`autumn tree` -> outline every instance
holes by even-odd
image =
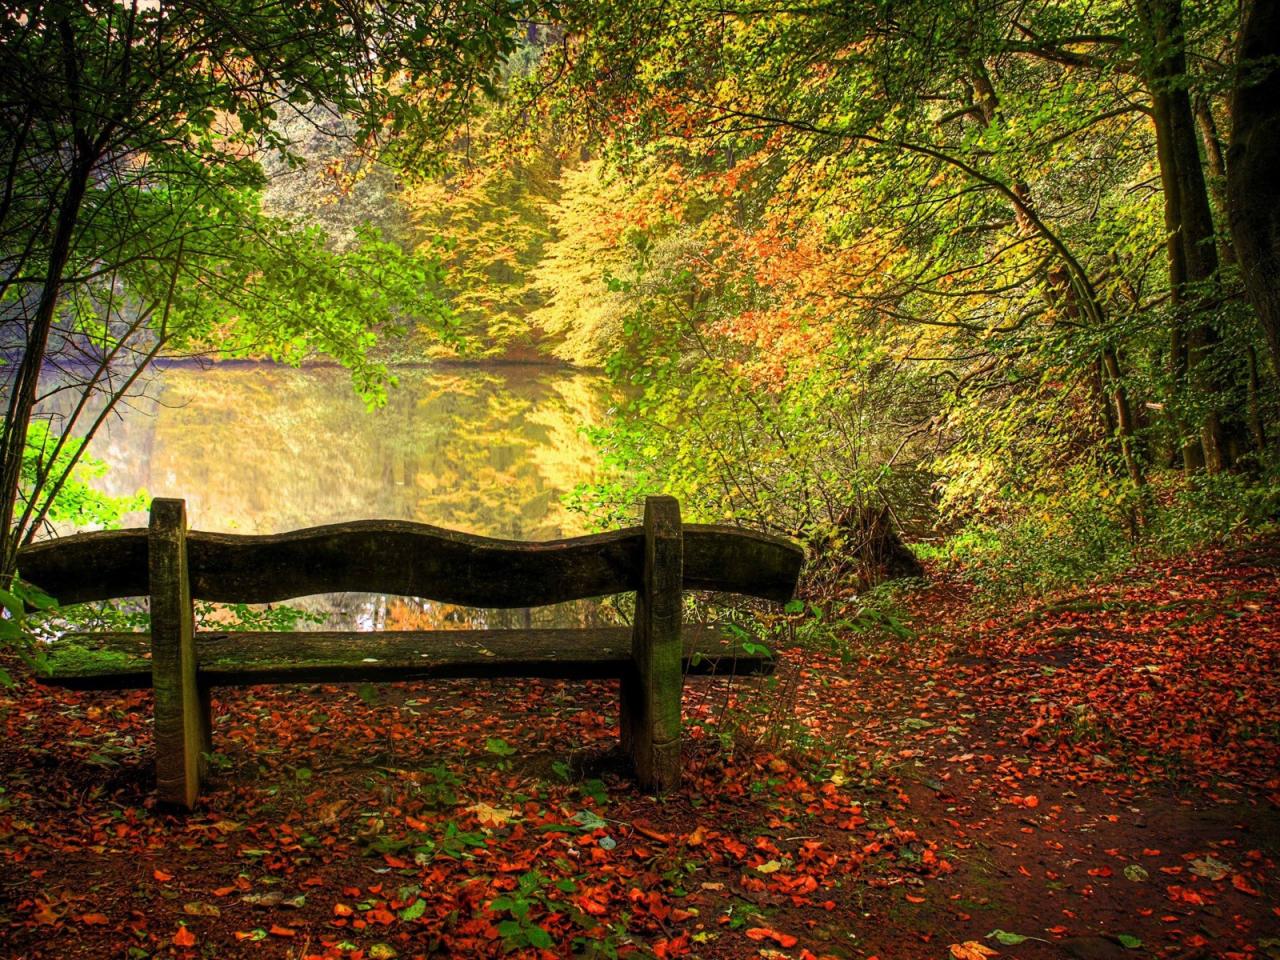
[[[1224,92],[1232,86],[1230,8],[1221,4],[1085,4],[1064,0],[1049,5],[896,3],[887,8],[821,4],[783,12],[768,5],[568,4],[569,42],[546,47],[541,78],[591,139],[597,173],[570,173],[553,221],[547,311],[561,310],[584,355],[603,356],[636,400],[603,443],[633,473],[690,493],[701,482],[709,507],[765,516],[758,493],[772,489],[789,509],[839,475],[853,497],[855,474],[808,460],[793,484],[771,468],[761,437],[793,450],[887,427],[906,444],[845,448],[844,458],[933,474],[936,502],[957,519],[1093,515],[1134,539],[1154,506],[1148,483],[1163,487],[1175,459],[1184,479],[1260,464],[1273,385],[1253,373],[1254,328],[1242,305],[1227,225],[1226,172],[1217,132],[1230,124]],[[801,385],[818,399],[809,414],[851,410],[858,396],[871,396],[876,418],[778,417],[778,403]],[[894,371],[902,391],[869,390],[881,368]]]
[[[0,19],[4,188],[0,203],[0,291],[13,355],[0,451],[0,571],[12,573],[17,547],[36,532],[40,503],[22,484],[29,429],[49,351],[91,333],[103,339],[97,364],[105,370],[124,352],[138,371],[173,340],[208,341],[269,356],[294,357],[321,349],[354,366],[359,384],[375,393],[384,375],[368,358],[374,328],[395,319],[405,305],[427,317],[440,314],[439,305],[421,295],[432,286],[429,266],[403,259],[371,236],[366,250],[335,256],[318,234],[263,217],[255,196],[263,183],[259,158],[269,151],[288,156],[291,144],[273,123],[281,114],[318,108],[351,118],[352,138],[365,149],[383,132],[415,131],[397,140],[396,158],[408,162],[429,138],[472,110],[474,92],[514,43],[518,5],[392,3],[359,10],[339,1],[304,5],[227,0],[209,4],[69,3],[54,0],[10,7]],[[38,476],[66,459],[35,452]]]

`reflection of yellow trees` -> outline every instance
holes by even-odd
[[[204,371],[176,369],[166,371],[158,407],[137,411],[112,426],[102,453],[110,466],[107,480],[114,491],[146,488],[155,495],[186,497],[194,527],[258,533],[366,517],[416,520],[492,536],[539,539],[576,534],[582,528],[559,504],[560,495],[591,475],[596,460],[579,427],[598,421],[604,402],[601,378],[534,367],[405,369],[386,409],[368,413],[339,370],[227,366]]]
[[[560,504],[560,495],[589,478],[596,464],[594,451],[580,429],[603,417],[606,399],[604,378],[556,369],[524,367],[400,369],[400,384],[383,410],[367,412],[341,370],[227,365],[204,371],[177,367],[164,373],[158,405],[135,409],[111,427],[98,451],[109,464],[106,482],[113,493],[145,487],[154,495],[185,497],[194,528],[252,533],[277,531],[358,518],[409,519],[504,538],[549,539],[583,533],[583,525]],[[599,619],[592,605],[578,604],[533,611],[480,611],[408,599],[347,595],[317,599],[299,605],[331,614],[332,623],[394,629],[438,629],[456,626],[588,625]]]

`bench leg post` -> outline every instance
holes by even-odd
[[[158,800],[164,803],[191,809],[195,806],[200,784],[202,753],[208,745],[207,700],[198,686],[192,602],[187,561],[185,504],[183,500],[157,499],[152,503],[149,533],[149,563],[153,686],[155,701],[154,725]]]
[[[644,527],[645,545],[642,581],[636,597],[631,666],[621,681],[620,723],[622,747],[630,754],[641,788],[661,793],[678,787],[681,773],[680,748],[682,688],[683,684],[681,631],[683,571],[683,541],[678,501],[670,497],[651,497],[646,500]]]

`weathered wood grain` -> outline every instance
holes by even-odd
[[[187,566],[185,503],[180,500],[157,499],[152,503],[148,553],[150,570],[152,677],[155,699],[155,728],[157,788],[160,801],[192,809],[199,792],[202,756],[211,736],[205,728],[206,712],[196,680],[197,656],[194,639],[193,612]]]
[[[148,551],[148,530],[144,528],[88,532],[43,541],[21,548],[18,554],[18,572],[22,578],[43,588],[62,603],[67,604],[147,595],[149,587]],[[200,535],[190,531],[187,538]]]
[[[379,632],[201,632],[196,634],[197,678],[201,688],[276,683],[384,682],[449,678],[493,678],[529,676],[566,679],[621,678],[632,663],[632,629],[627,626],[589,629],[397,631]],[[53,673],[38,678],[43,684],[78,689],[140,689],[152,686],[149,633],[106,633],[69,636],[51,646],[48,657]],[[682,671],[688,675],[750,675],[771,673],[775,664],[771,657],[747,652],[718,626],[701,624],[682,627]]]
[[[645,549],[642,582],[637,592],[632,642],[632,668],[623,675],[620,685],[621,738],[633,761],[637,780],[643,789],[664,793],[678,785],[680,777],[680,738],[683,677],[681,658],[683,539],[678,501],[671,497],[648,497],[645,509]]]
[[[637,590],[642,576],[644,539],[641,527],[571,539],[534,543],[483,538],[417,523],[369,520],[259,536],[190,532],[187,538],[192,597],[225,602],[274,602],[315,593],[361,591],[406,595],[471,606],[527,607]],[[34,544],[19,552],[21,575],[65,603],[148,595],[147,533],[143,529],[80,534]],[[684,588],[738,593],[782,602],[792,596],[803,560],[803,551],[793,542],[733,527],[692,525],[684,527]]]

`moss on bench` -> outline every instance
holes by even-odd
[[[363,632],[212,632],[196,634],[198,677],[205,686],[235,686],[279,682],[365,682],[460,677],[504,677],[527,676],[578,679],[621,677],[631,663],[631,628],[620,627],[589,630],[475,630]],[[46,657],[49,669],[38,678],[46,684],[83,689],[134,689],[152,686],[148,633],[73,635],[50,646]],[[750,651],[713,625],[687,625],[684,629],[682,658],[684,673],[693,675],[771,673],[773,660],[753,646]]]
[[[55,685],[63,677],[95,676],[117,676],[150,671],[149,634],[136,634],[141,640],[132,645],[123,634],[109,635],[113,643],[106,645],[96,642],[87,645],[79,637],[58,641],[50,645],[42,662],[43,669],[37,672],[37,680]],[[96,636],[94,641],[103,640],[103,636]]]

